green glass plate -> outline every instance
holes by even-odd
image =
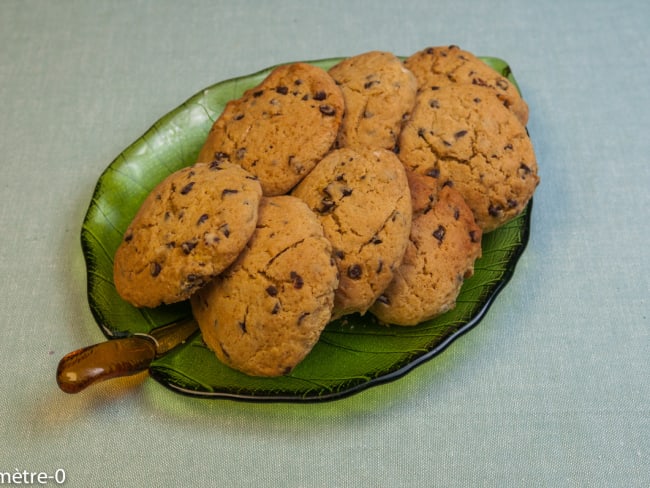
[[[437,318],[412,327],[382,326],[369,314],[348,316],[328,324],[312,353],[288,375],[278,378],[257,378],[248,376],[224,366],[206,346],[198,333],[185,343],[152,363],[148,372],[155,380],[177,392],[204,397],[268,401],[316,401],[340,398],[372,386],[396,379],[443,351],[453,340],[479,323],[500,290],[506,285],[528,240],[532,202],[519,217],[483,238],[483,255],[475,264],[475,275],[464,282],[456,308]],[[156,122],[147,132],[128,147],[108,166],[99,179],[82,227],[81,242],[87,269],[88,300],[93,316],[108,339],[149,332],[153,328],[190,316],[191,312],[188,302],[151,309],[137,309],[120,298],[113,283],[113,257],[125,231],[146,196],[161,180],[178,169],[193,164],[212,124],[228,102],[262,81],[272,68],[257,73],[217,83],[198,93]],[[508,64],[499,58],[483,57],[484,61],[516,84]],[[341,57],[310,62],[325,69],[339,62]]]

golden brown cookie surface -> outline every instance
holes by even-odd
[[[453,185],[462,195],[474,213],[477,222],[485,233],[493,230],[518,215],[524,208],[534,192],[539,181],[536,160],[532,145],[525,128],[511,111],[506,108],[487,88],[468,84],[454,84],[419,93],[412,116],[401,132],[399,158],[409,170],[437,178],[440,185]]]
[[[526,126],[528,119],[528,106],[512,83],[473,54],[456,46],[447,46],[429,47],[415,53],[405,60],[404,64],[417,78],[420,92],[451,83],[472,84],[478,86],[488,87],[506,107],[513,111],[522,124]]]
[[[356,150],[345,148],[331,152],[316,167],[294,190],[293,194],[304,201],[319,217],[327,237],[332,244],[336,263],[340,273],[340,282],[335,297],[334,318],[355,312],[364,313],[391,281],[394,269],[399,265],[405,251],[411,222],[412,211],[407,178],[403,166],[393,152],[384,149],[368,150]]]
[[[266,196],[284,194],[303,178],[329,150],[334,142],[340,126],[344,109],[343,97],[339,88],[329,74],[320,68],[304,63],[295,63],[275,68],[261,84],[245,92],[241,98],[229,102],[224,111],[215,122],[198,157],[198,162],[210,162],[216,160],[225,160],[238,164],[258,177]]]
[[[179,170],[165,179],[147,197],[127,230],[114,258],[114,281],[119,294],[135,306],[155,307],[163,303],[172,303],[186,299],[197,289],[232,263],[243,248],[255,229],[262,189],[257,179],[237,165],[226,163],[199,164]]]
[[[289,373],[311,350],[331,316],[335,289],[338,283],[337,270],[331,255],[331,247],[317,218],[304,202],[290,196],[263,197],[260,207],[257,227],[246,248],[231,267],[192,297],[191,304],[205,341],[222,362],[247,374],[259,376],[277,376]]]
[[[414,105],[417,88],[417,82],[414,76],[393,53],[379,51],[371,51],[343,60],[328,71],[342,90],[345,102],[345,112],[336,143],[336,147],[361,147],[394,149],[403,121],[407,119]]]
[[[452,187],[443,187],[438,192],[437,183],[431,178],[423,175],[408,173],[414,212],[409,242],[404,258],[391,283],[371,308],[370,312],[385,323],[410,326],[438,316],[454,307],[464,279],[472,275],[475,261],[481,254],[481,230],[476,224],[472,213],[460,194]]]

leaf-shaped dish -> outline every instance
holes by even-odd
[[[224,366],[204,344],[200,334],[152,363],[149,371],[153,378],[177,392],[205,397],[273,401],[316,401],[340,398],[372,386],[401,377],[413,368],[441,352],[456,338],[476,325],[485,314],[497,294],[509,280],[528,240],[531,209],[531,203],[519,217],[483,237],[483,255],[475,264],[475,274],[464,283],[455,308],[441,316],[413,327],[381,326],[370,314],[349,316],[329,324],[311,353],[291,374],[278,378],[257,378],[248,376]],[[198,93],[156,122],[146,133],[127,148],[110,164],[99,179],[82,227],[81,242],[86,263],[89,306],[98,324],[108,339],[148,332],[154,328],[192,315],[187,302],[153,309],[138,309],[123,301],[117,293],[112,279],[113,257],[125,231],[144,199],[157,183],[173,172],[194,162],[212,124],[228,102],[262,81],[272,68],[254,74],[217,83]],[[516,84],[507,63],[497,58],[483,57],[484,61]],[[327,70],[342,59],[334,58],[310,62]]]

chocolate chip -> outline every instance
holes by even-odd
[[[263,90],[258,90],[253,93],[253,97],[257,98],[261,96],[263,94]]]
[[[509,84],[505,79],[501,78],[496,81],[496,86],[502,90],[508,90],[509,86]]]
[[[240,191],[236,189],[229,189],[227,188],[223,190],[221,196],[222,198],[230,194],[236,194]]]
[[[523,176],[530,174],[532,172],[531,168],[524,163],[522,162],[519,167],[519,173]]]
[[[284,86],[280,86],[276,87],[276,92],[279,94],[286,95],[288,92],[288,87]]]
[[[437,99],[433,99],[429,101],[429,105],[430,107],[435,109],[440,108],[440,104],[438,100]]]
[[[462,130],[457,132],[453,135],[457,139],[461,138],[467,134],[469,132],[466,130]]]
[[[426,134],[426,129],[422,128],[419,128],[417,132],[417,135],[423,139]]]
[[[199,225],[203,223],[209,218],[208,214],[202,214],[197,221],[197,225]]]
[[[222,225],[219,228],[225,237],[228,238],[230,234],[229,225],[226,223]]]
[[[133,235],[131,231],[129,231],[124,237],[124,242],[131,242],[133,238]]]
[[[190,182],[184,187],[180,190],[181,195],[185,195],[189,193],[192,189],[195,183],[196,182]]]
[[[503,208],[499,205],[490,204],[488,208],[488,212],[490,216],[495,217],[496,217],[500,216],[503,210]]]
[[[244,321],[240,321],[238,324],[243,333],[247,333],[246,322]]]
[[[335,203],[332,199],[328,197],[324,197],[321,201],[321,206],[316,210],[320,213],[326,213],[330,211],[335,207]]]
[[[183,252],[187,255],[190,254],[193,249],[197,246],[197,242],[195,241],[186,241],[181,244],[181,248]]]
[[[156,262],[152,262],[150,265],[150,273],[152,277],[156,277],[160,274],[161,270],[162,269],[160,264]]]
[[[327,95],[325,91],[318,91],[313,95],[313,99],[318,101],[322,101],[326,99],[327,97]]]
[[[376,301],[383,304],[388,305],[390,305],[390,301],[388,297],[384,294],[383,294],[379,296]]]
[[[372,80],[365,83],[364,86],[365,89],[368,89],[380,83],[379,80]]]
[[[341,260],[342,260],[345,258],[345,254],[344,251],[340,250],[335,250],[334,253],[335,257],[336,257]]]
[[[344,187],[341,191],[343,197],[345,197],[350,196],[353,192],[354,191],[350,188]]]
[[[518,205],[518,201],[515,199],[508,199],[507,203],[509,208],[516,208]]]
[[[232,118],[235,120],[236,121],[242,120],[244,118],[244,114],[242,113],[243,114],[238,114]]]
[[[454,211],[454,218],[455,220],[459,220],[460,214],[460,212],[458,208],[455,208]]]
[[[271,312],[272,315],[278,314],[280,310],[280,306],[279,302],[276,302]]]
[[[348,267],[347,272],[348,277],[354,280],[357,280],[361,278],[362,274],[362,269],[360,265],[359,264],[355,264]]]
[[[513,150],[513,145],[511,143],[507,143],[509,144],[505,145],[503,149],[506,150]]]
[[[326,105],[321,105],[320,104],[319,109],[322,114],[326,116],[333,116],[337,113],[336,112],[335,108],[330,105],[324,104]]]
[[[440,225],[439,225],[437,229],[432,233],[433,237],[441,243],[443,242],[445,234],[445,230],[444,226]]]
[[[431,168],[430,170],[426,172],[426,175],[434,178],[438,178],[440,175],[440,170],[437,168]]]
[[[217,151],[214,155],[212,159],[212,163],[210,165],[210,169],[221,169],[220,163],[224,161],[229,161],[231,156],[227,153],[221,151]]]
[[[479,240],[479,236],[477,231],[473,230],[469,232],[470,239],[472,243],[477,243]]]
[[[277,296],[278,292],[278,290],[275,286],[271,285],[267,287],[265,291],[266,291],[268,295],[273,297]]]
[[[303,287],[304,283],[303,279],[299,274],[294,271],[290,271],[290,277],[293,283],[294,288],[299,289]]]

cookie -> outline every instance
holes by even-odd
[[[407,245],[412,213],[408,183],[404,168],[393,152],[382,149],[359,149],[343,148],[330,152],[294,190],[292,194],[301,199],[317,214],[323,226],[325,234],[332,244],[336,263],[340,274],[339,286],[336,291],[333,314],[335,318],[355,312],[363,314],[390,283],[394,270],[399,266]]]
[[[361,147],[394,149],[403,121],[407,119],[414,105],[417,86],[415,77],[393,53],[379,51],[372,51],[343,60],[328,71],[342,90],[345,103],[345,111],[335,147]]]
[[[529,111],[526,103],[521,96],[517,88],[506,78],[471,53],[453,45],[446,47],[429,47],[413,54],[404,61],[405,66],[413,72],[417,79],[420,91],[427,91],[440,86],[451,83],[464,83],[487,87],[491,89],[506,107],[513,111],[523,125],[527,124]]]
[[[114,282],[119,296],[137,307],[152,307],[184,300],[214,276],[221,272],[236,259],[255,229],[262,191],[257,179],[239,166],[228,163],[199,164],[179,170],[166,178],[148,195],[126,232],[114,258]]]
[[[196,161],[207,162],[226,160],[238,164],[259,178],[265,196],[285,194],[303,178],[330,149],[336,138],[343,117],[344,103],[341,91],[329,74],[321,68],[304,63],[296,63],[277,67],[257,86],[246,91],[241,98],[229,102],[213,125]]]
[[[332,258],[332,249],[315,214],[300,200],[291,196],[263,197],[260,207],[257,227],[246,248],[232,266],[191,298],[192,311],[199,325],[205,342],[226,365],[250,375],[259,376],[277,376],[288,374],[311,350],[331,316],[335,289],[338,283],[337,270]]]
[[[509,110],[494,96],[489,88],[468,84],[453,84],[418,94],[413,114],[401,132],[399,142],[399,157],[409,170],[437,178],[440,185],[452,185],[459,190],[474,213],[477,222],[485,233],[493,230],[515,217],[524,209],[538,185],[537,164],[532,145],[525,128],[513,113]]]
[[[465,278],[473,276],[475,260],[481,255],[481,230],[475,222],[472,212],[458,191],[448,185],[438,191],[436,182],[431,177],[410,173],[409,178],[413,207],[413,219],[409,242],[404,258],[393,280],[369,311],[383,322],[390,324],[412,326],[435,317],[453,308]]]

